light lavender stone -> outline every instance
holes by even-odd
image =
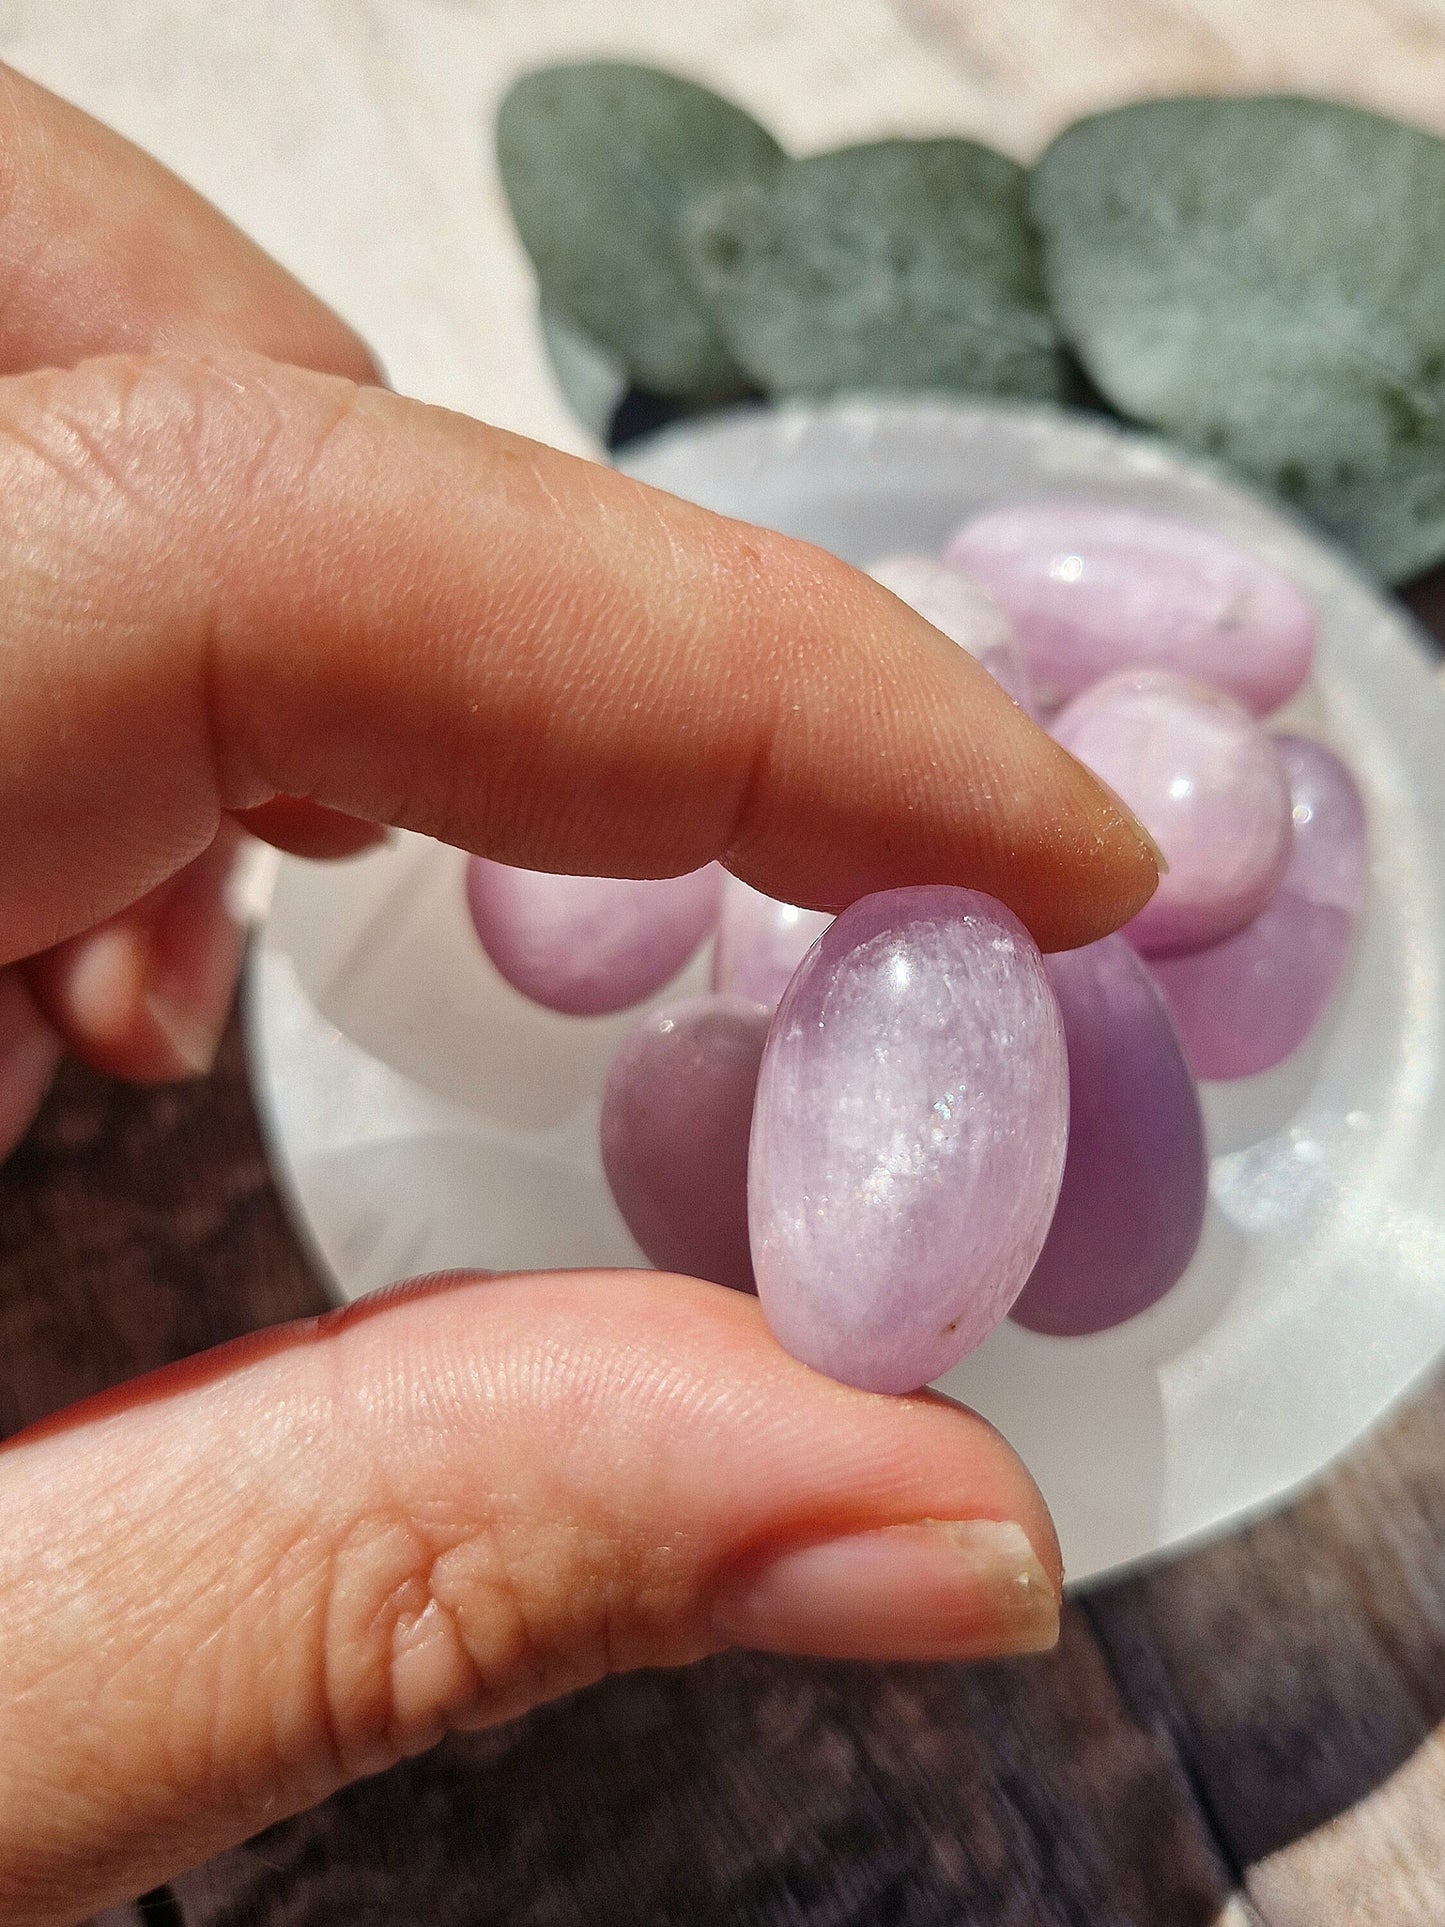
[[[749,1172],[749,1208],[754,1266],[765,1315],[783,1347],[816,1368],[865,1389],[901,1394],[938,1377],[984,1340],[1018,1295],[1042,1246],[1058,1193],[1067,1136],[1068,1074],[1061,1019],[1038,950],[1015,916],[987,896],[945,885],[893,890],[863,899],[839,916],[810,952],[782,998],[765,1051],[754,1116]]]
[[[704,995],[646,1014],[623,1042],[610,1069],[603,1096],[600,1131],[602,1161],[614,1199],[631,1232],[654,1265],[746,1291],[754,1290],[748,1231],[748,1147],[758,1073],[769,1026],[769,1011],[741,997]]]
[[[948,548],[947,559],[987,587],[1012,620],[1040,701],[1049,709],[1111,674],[1132,667],[1158,667],[1211,684],[1229,693],[1258,716],[1282,704],[1301,685],[1312,663],[1317,627],[1314,610],[1297,584],[1275,567],[1213,532],[1176,518],[1123,505],[1047,499],[1021,502],[989,512],[961,529]]]
[[[1124,938],[1118,936],[1044,960],[1062,1014],[1069,1061],[1070,1113],[1068,1150],[1058,1204],[1042,1253],[1009,1317],[1032,1331],[1058,1336],[1081,1336],[1116,1326],[1158,1302],[1183,1275],[1199,1243],[1207,1200],[1208,1170],[1204,1125],[1196,1085],[1169,1013],[1142,960]]]
[[[539,873],[473,857],[467,868],[467,900],[478,938],[501,975],[522,994],[548,1008],[571,1016],[611,1013],[639,1003],[671,981],[715,927],[719,913],[721,870],[714,864],[676,878],[651,880],[573,877]]]
[[[1198,1077],[1225,1080],[1273,1069],[1303,1044],[1330,1003],[1353,943],[1368,880],[1368,842],[1365,809],[1355,782],[1341,760],[1322,745],[1298,736],[1277,737],[1291,793],[1293,848],[1280,891],[1250,925],[1222,943],[1187,956],[1152,959],[1152,968],[1180,1031],[1189,1059]]]
[[[810,947],[833,920],[830,913],[807,910],[769,898],[728,874],[723,882],[722,907],[714,959],[713,988],[722,993],[735,993],[775,1010],[787,984]]]
[[[1152,835],[1168,863],[1155,895],[1128,927],[1129,939],[1146,952],[1180,952],[1215,943],[1239,930],[1261,911],[1280,884],[1289,855],[1291,831],[1288,787],[1277,745],[1240,705],[1211,689],[1162,672],[1140,671],[1109,678],[1078,697],[1056,717],[1052,730],[1059,741],[1114,789]]]
[[[1022,649],[1005,612],[983,586],[935,557],[908,554],[879,561],[869,571],[873,578],[980,662],[1018,704],[1031,714],[1035,711],[1034,692]]]

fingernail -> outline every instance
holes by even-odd
[[[200,912],[201,927],[188,932],[186,941],[172,945],[164,965],[153,969],[144,994],[144,1006],[152,1023],[176,1058],[176,1075],[205,1076],[213,1067],[228,1019],[244,945],[244,931],[218,902]]]
[[[1059,1627],[1058,1593],[1021,1525],[1008,1521],[925,1521],[815,1543],[778,1554],[725,1582],[713,1605],[713,1631],[725,1644],[818,1657],[884,1660],[956,1660],[1039,1652],[1055,1645]]]
[[[184,873],[153,926],[144,997],[146,1013],[176,1059],[176,1075],[204,1076],[213,1066],[229,1014],[244,947],[245,928],[233,911],[229,896],[234,853],[222,847]]]
[[[176,1076],[205,1076],[212,1068],[218,1053],[225,1019],[215,1020],[188,1009],[159,991],[149,991],[144,998],[144,1007],[152,1023],[176,1058]]]
[[[72,947],[66,982],[67,1000],[77,1028],[89,1035],[109,1038],[124,1027],[142,993],[149,949],[142,933],[123,925],[97,928]]]

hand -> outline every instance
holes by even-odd
[[[163,169],[15,76],[0,78],[0,492],[0,827],[0,1130],[19,1132],[62,1048],[131,1078],[175,1076],[209,1061],[240,951],[221,888],[242,825],[315,854],[362,846],[387,822],[530,866],[653,876],[719,859],[772,894],[827,908],[886,884],[951,879],[1003,897],[1049,946],[1085,942],[1122,923],[1153,888],[1153,859],[1120,809],[960,652],[868,580],[810,548],[710,516],[590,465],[385,392],[364,347],[332,316]],[[1058,1548],[1038,1493],[1004,1443],[980,1420],[930,1397],[883,1399],[837,1386],[779,1353],[751,1299],[684,1279],[620,1273],[430,1282],[188,1362],[53,1418],[0,1450],[0,1921],[61,1922],[139,1889],[455,1728],[495,1721],[616,1668],[683,1662],[730,1644],[857,1657],[957,1657],[1043,1648],[1057,1632]]]

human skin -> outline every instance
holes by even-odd
[[[17,76],[0,73],[0,602],[0,1129],[20,1134],[61,1051],[142,1082],[198,1073],[208,1065],[232,995],[241,941],[224,908],[224,879],[243,829],[314,855],[345,855],[396,823],[514,864],[587,873],[670,875],[716,859],[770,895],[830,911],[879,886],[945,881],[989,890],[1051,947],[1081,944],[1126,922],[1155,886],[1153,857],[1121,808],[958,650],[869,580],[814,549],[701,512],[592,465],[389,393],[355,335],[179,182],[113,135]],[[432,1282],[195,1359],[46,1420],[0,1450],[0,1922],[75,1921],[454,1729],[501,1719],[620,1667],[678,1663],[731,1644],[868,1658],[949,1658],[1040,1649],[1056,1634],[1059,1557],[1051,1523],[1025,1469],[982,1420],[927,1396],[892,1400],[844,1389],[780,1353],[749,1298],[683,1278],[588,1273]]]

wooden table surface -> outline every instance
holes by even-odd
[[[689,1672],[614,1681],[499,1732],[442,1748],[287,1823],[144,1902],[155,1922],[547,1927],[795,1922],[814,1927],[1186,1927],[1267,1922],[1268,1927],[1441,1927],[1445,1914],[1445,1378],[1432,1385],[1303,1501],[1223,1542],[1069,1606],[1060,1650],[1050,1660],[975,1668],[847,1668],[732,1655]],[[303,41],[324,17],[385,55],[387,33],[473,37],[488,73],[583,44],[652,54],[716,77],[762,109],[801,145],[900,124],[978,132],[1024,154],[1083,108],[1152,91],[1293,86],[1371,101],[1445,130],[1445,5],[1438,0],[759,0],[600,2],[596,0],[316,0],[285,18]],[[234,1027],[214,1076],[191,1088],[141,1095],[68,1070],[28,1142],[0,1173],[0,1432],[143,1369],[323,1303],[268,1178]],[[263,234],[274,202],[247,204],[245,140],[194,132],[207,115],[174,107],[221,70],[216,19],[282,17],[279,0],[210,11],[200,0],[11,0],[0,12],[0,53],[150,141]],[[425,362],[434,390],[537,432],[566,433],[530,344],[524,274],[514,260],[498,269],[495,323],[515,344],[464,388]],[[366,289],[336,286],[355,258],[340,224],[290,248],[365,326]],[[371,328],[403,385],[421,387],[423,341]]]

